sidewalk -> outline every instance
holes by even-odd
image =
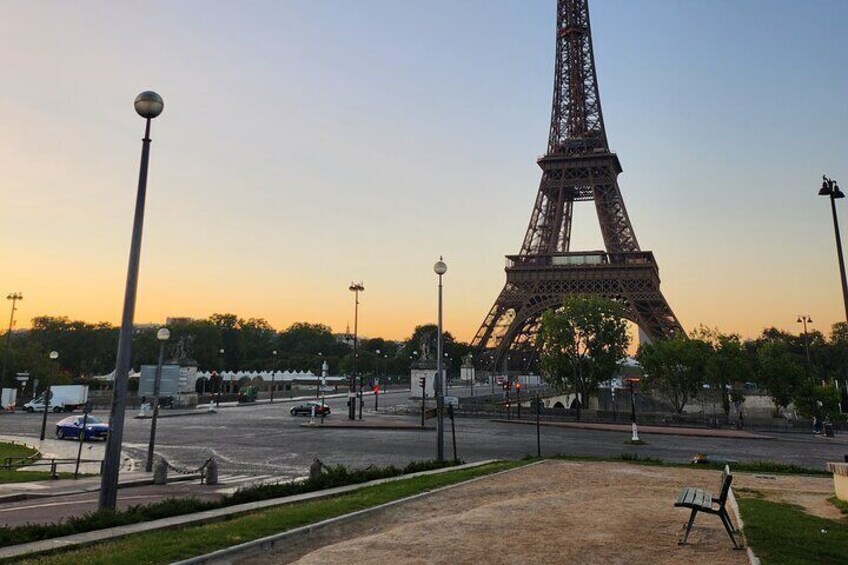
[[[694,437],[725,438],[760,440],[774,440],[773,436],[757,434],[743,430],[712,429],[704,428],[689,428],[685,427],[638,425],[638,434],[672,435]],[[540,421],[541,426],[557,427],[603,431],[631,433],[631,424],[612,424],[572,422],[550,422]],[[492,421],[500,423],[531,425],[535,426],[536,422],[532,420],[519,420],[496,419]]]

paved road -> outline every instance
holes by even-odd
[[[288,478],[305,475],[314,457],[319,457],[327,464],[339,463],[356,466],[405,464],[412,460],[432,459],[435,454],[435,433],[431,431],[399,431],[356,429],[315,429],[300,426],[309,419],[289,416],[291,400],[243,407],[221,408],[219,413],[159,419],[156,451],[175,465],[185,468],[195,468],[211,455],[218,457],[222,473],[260,475]],[[743,461],[770,460],[822,468],[826,460],[841,460],[848,451],[848,438],[827,439],[797,434],[775,435],[775,440],[749,440],[650,435],[643,436],[649,444],[644,446],[625,446],[630,433],[547,427],[541,427],[542,454],[616,456],[626,452],[678,462],[688,461],[696,453]],[[459,457],[467,461],[495,458],[518,458],[536,452],[536,431],[534,426],[499,423],[481,419],[457,419],[456,432]],[[125,427],[125,454],[143,460],[151,422],[128,417]],[[40,428],[40,415],[0,414],[0,434],[36,437]],[[407,392],[393,392],[380,395],[380,410],[409,402]],[[346,419],[346,398],[327,400],[333,411],[332,419]],[[373,398],[366,397],[365,419],[373,418]],[[446,452],[451,454],[450,435],[448,428]],[[50,414],[50,422],[56,422],[62,416]]]

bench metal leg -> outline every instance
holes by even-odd
[[[737,542],[733,533],[734,529],[731,521],[726,511],[722,509],[719,514],[720,517],[724,526],[734,545],[734,549],[743,549]]]
[[[687,543],[688,536],[690,532],[696,516],[698,510],[693,508],[690,515],[685,533],[683,540],[678,542],[679,545],[683,545]]]

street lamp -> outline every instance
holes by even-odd
[[[277,350],[273,350],[272,354],[274,358],[274,361],[272,369],[272,376],[270,392],[270,403],[274,403],[274,398],[275,376],[277,371],[278,363],[278,354]]]
[[[437,373],[435,383],[436,387],[435,389],[437,409],[437,461],[444,462],[444,416],[443,412],[444,394],[443,366],[444,362],[443,355],[443,319],[442,315],[443,309],[443,288],[442,277],[447,271],[447,266],[440,255],[440,259],[435,263],[433,268],[438,277],[438,324],[437,347]]]
[[[221,391],[223,384],[224,358],[225,349],[221,348],[219,350],[219,370],[217,386],[216,407],[220,406]]]
[[[357,367],[358,328],[358,309],[359,301],[358,297],[359,293],[365,290],[362,282],[352,282],[349,287],[350,291],[354,292],[355,296],[355,312],[354,335],[353,367],[349,387],[349,419],[353,421],[356,417],[356,389]],[[362,402],[361,397],[362,387],[360,382],[360,400],[359,419],[362,420]]]
[[[16,309],[16,302],[23,299],[22,293],[12,293],[7,295],[7,300],[12,300],[12,305],[9,326],[6,338],[6,344],[3,365],[3,371],[1,376],[0,374],[0,391],[6,383],[6,375],[10,351],[12,330],[14,323],[14,316]]]
[[[44,407],[42,425],[40,435],[40,440],[44,442],[46,430],[47,415],[52,394],[51,385],[48,384],[45,389],[44,394]],[[55,369],[59,355],[58,351],[51,351],[48,356],[51,361],[53,361],[51,369],[55,377]]]
[[[320,377],[316,377],[316,400],[321,397],[321,381]],[[323,356],[323,352],[318,352],[319,362],[319,373],[322,366]]]
[[[835,180],[830,179],[823,175],[822,178],[822,185],[818,194],[822,196],[828,196],[830,199],[835,235],[838,259],[846,321],[848,322],[848,281],[846,281],[846,275],[840,234],[835,204],[835,200],[844,198],[845,194],[840,190]]]
[[[108,435],[103,464],[99,502],[99,510],[112,510],[116,509],[119,469],[120,465],[128,380],[130,369],[134,312],[136,299],[144,215],[149,153],[151,120],[161,114],[164,106],[161,96],[150,90],[138,95],[134,102],[135,110],[146,122],[142,150],[136,202],[122,318],[114,376],[114,385],[110,416],[110,431]]]
[[[162,370],[164,358],[164,349],[166,341],[170,339],[170,332],[168,328],[164,327],[159,329],[156,336],[160,343],[160,348],[156,373],[154,382],[153,401],[154,405],[151,426],[149,444],[146,463],[146,472],[152,472],[156,430],[159,407],[159,400]]]
[[[811,396],[813,413],[814,417],[818,412],[815,396],[815,379],[811,372],[811,368],[808,333],[808,325],[813,323],[809,315],[798,315],[797,323],[803,323],[803,331],[805,351],[805,375],[811,387]]]

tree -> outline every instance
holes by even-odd
[[[766,389],[777,406],[785,408],[805,385],[804,371],[802,366],[797,360],[796,356],[791,353],[789,345],[783,340],[763,341],[757,349],[757,375],[758,383]]]
[[[711,349],[708,356],[705,371],[706,382],[714,390],[719,391],[725,416],[729,417],[730,407],[730,399],[726,391],[731,388],[734,383],[744,383],[751,379],[752,371],[751,364],[740,337],[738,334],[724,334],[715,329],[711,329],[701,326],[692,333],[692,337],[699,339],[707,343]]]
[[[696,338],[688,338],[683,334],[678,334],[670,338],[644,344],[639,348],[636,358],[644,371],[644,383],[646,390],[655,390],[671,403],[677,414],[682,413],[689,401],[699,393],[706,379],[707,367],[713,350],[707,341]]]
[[[574,393],[578,399],[578,406],[584,404],[589,396],[594,393],[598,384],[612,378],[617,370],[618,364],[625,356],[630,342],[623,310],[616,302],[606,299],[591,297],[580,297],[567,299],[560,309],[546,311],[542,316],[539,337],[540,363],[543,378],[558,389]]]

